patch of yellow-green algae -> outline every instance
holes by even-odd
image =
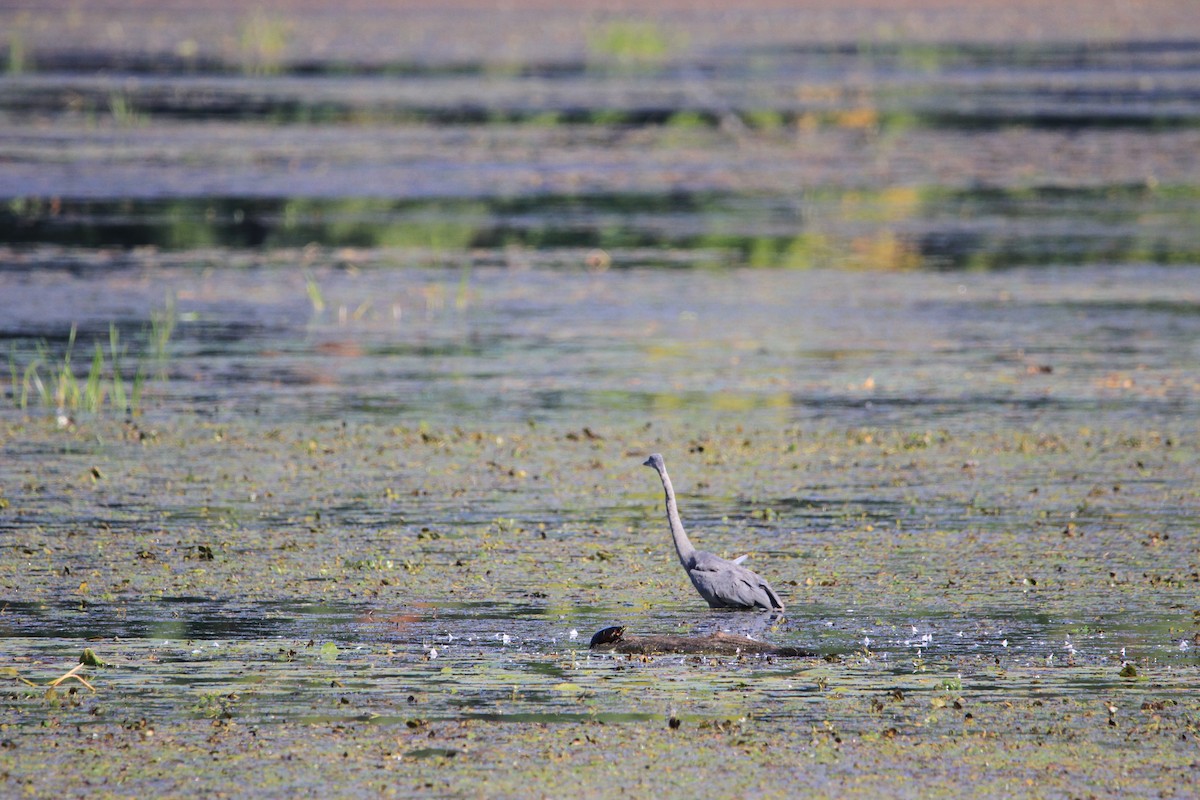
[[[333,796],[403,796],[430,791],[475,796],[543,796],[569,791],[588,797],[627,793],[788,794],[828,797],[1050,796],[1107,795],[1186,797],[1196,757],[1194,722],[1165,722],[1145,713],[1112,728],[1105,712],[1093,713],[1074,704],[1066,711],[1023,703],[1000,709],[976,709],[977,722],[901,734],[863,708],[864,723],[855,732],[816,722],[767,728],[753,720],[685,721],[674,730],[663,720],[615,724],[587,722],[572,725],[452,723],[299,725],[290,723],[254,728],[223,722],[143,726],[136,723],[85,730],[50,730],[0,751],[0,770],[13,794],[53,795],[86,786],[89,794],[101,798],[153,793],[236,796],[248,789],[266,793],[308,791],[318,786]],[[1069,725],[1079,736],[1034,731],[1072,712],[1082,718]]]
[[[975,434],[859,430],[669,431],[432,430],[327,424],[289,430],[197,423],[147,428],[91,420],[62,431],[38,419],[6,424],[2,514],[19,525],[0,567],[0,576],[25,600],[71,597],[108,600],[187,595],[252,599],[370,600],[397,597],[420,601],[505,599],[536,591],[555,603],[592,604],[618,597],[687,599],[692,593],[675,566],[662,518],[660,490],[640,461],[651,449],[666,452],[685,518],[702,547],[733,556],[748,551],[795,607],[807,603],[962,608],[1030,606],[1056,614],[1146,602],[1160,608],[1189,601],[1199,583],[1197,559],[1184,534],[1197,520],[1195,444],[1164,431],[1075,431],[1044,435],[1002,430]]]
[[[159,424],[80,420],[66,429],[32,417],[5,421],[0,487],[8,540],[0,556],[0,582],[9,598],[84,621],[95,603],[118,615],[156,598],[201,597],[218,604],[347,602],[379,616],[432,614],[446,602],[529,603],[566,616],[585,606],[623,614],[697,602],[670,549],[654,474],[638,466],[648,451],[666,453],[686,520],[702,546],[734,556],[747,550],[789,603],[789,620],[776,636],[823,647],[821,620],[854,620],[893,642],[885,660],[850,629],[829,642],[840,658],[789,663],[589,659],[583,645],[535,645],[516,653],[448,648],[438,661],[403,635],[356,650],[322,641],[233,641],[214,647],[104,639],[90,644],[107,665],[85,672],[94,689],[44,686],[67,669],[45,649],[22,654],[8,667],[0,729],[0,786],[16,797],[87,791],[90,796],[323,792],[343,796],[616,794],[629,793],[846,796],[1185,796],[1197,753],[1200,670],[1185,654],[1163,663],[1164,648],[1196,641],[1198,565],[1190,534],[1198,516],[1195,445],[1184,432],[1141,429],[955,432],[825,428],[674,430],[439,429],[327,423],[279,428],[182,420]],[[908,625],[936,618],[940,639],[963,627],[981,650],[949,656],[899,646]],[[1011,650],[1002,627],[1027,616],[1064,641],[1089,642],[1077,665],[1068,649]],[[1127,618],[1137,618],[1128,654],[1097,655]]]

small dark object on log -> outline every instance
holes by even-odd
[[[718,632],[703,636],[657,635],[630,637],[624,636],[624,626],[604,628],[592,637],[590,648],[597,651],[644,655],[672,653],[718,655],[764,655],[786,657],[815,657],[814,653],[793,647],[779,647],[769,643],[730,633]]]
[[[619,642],[622,638],[625,630],[625,626],[612,626],[598,631],[591,639],[589,646],[590,649],[596,649],[604,645],[610,645]]]

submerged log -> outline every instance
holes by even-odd
[[[744,636],[722,632],[718,632],[702,636],[662,635],[625,636],[625,626],[615,626],[596,632],[590,643],[590,649],[600,652],[646,655],[674,653],[682,654],[725,655],[764,655],[786,657],[812,657],[816,654],[793,647],[780,647]]]

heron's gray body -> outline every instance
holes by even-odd
[[[673,488],[661,454],[653,454],[643,464],[657,470],[663,485],[668,521],[679,559],[696,589],[712,608],[762,609],[780,611],[784,610],[784,605],[767,581],[740,564],[746,555],[731,561],[695,548],[691,543],[683,527],[678,511]]]

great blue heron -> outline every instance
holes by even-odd
[[[774,611],[783,611],[784,605],[767,581],[739,563],[747,557],[743,556],[731,561],[708,552],[695,549],[684,530],[678,511],[673,487],[661,455],[656,453],[650,456],[643,464],[656,470],[662,482],[669,525],[679,559],[697,591],[714,608],[764,609]]]

